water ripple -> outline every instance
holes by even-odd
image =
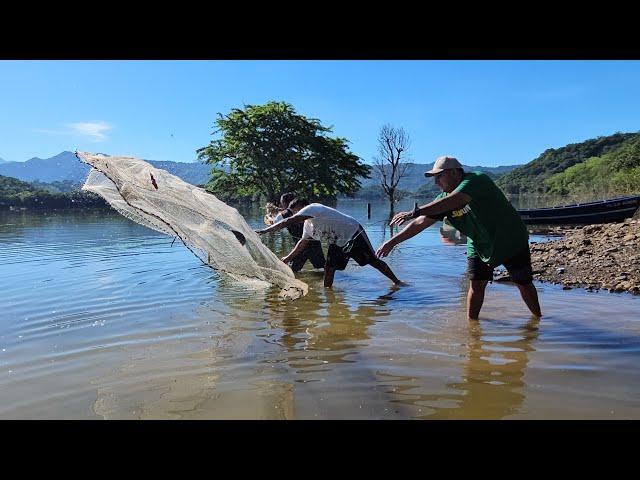
[[[181,243],[136,225],[116,214],[0,214],[0,418],[576,418],[640,418],[640,322],[637,315],[640,299],[564,290],[551,285],[539,285],[544,318],[532,321],[514,286],[494,283],[488,287],[480,322],[466,320],[465,247],[442,244],[437,231],[427,231],[393,250],[386,263],[409,285],[396,289],[375,269],[350,263],[345,271],[337,271],[333,289],[323,288],[321,271],[303,271],[299,277],[309,284],[309,295],[291,303],[277,299],[277,289],[255,290],[220,276],[193,256]],[[376,218],[368,221],[360,203],[344,206],[367,226],[374,247],[389,237]],[[292,248],[285,235],[274,243],[276,249]],[[258,211],[251,221],[259,225]]]

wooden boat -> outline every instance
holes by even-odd
[[[532,209],[519,209],[518,211],[526,225],[567,224],[590,224],[618,222],[633,216],[636,211],[640,206],[640,195],[634,196],[622,197],[612,199],[578,204]]]

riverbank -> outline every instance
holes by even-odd
[[[532,265],[535,279],[563,285],[565,289],[583,288],[589,291],[606,290],[610,292],[629,292],[637,295],[640,294],[640,220],[630,219],[621,223],[588,225],[583,227],[557,228],[552,233],[564,234],[561,239],[541,243],[531,242]]]

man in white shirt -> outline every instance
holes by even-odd
[[[257,232],[261,234],[282,229],[291,225],[304,222],[302,237],[291,252],[281,260],[285,263],[289,262],[305,249],[308,242],[312,240],[326,240],[329,244],[324,274],[324,287],[332,287],[334,276],[336,270],[344,270],[351,257],[361,266],[369,264],[378,270],[397,285],[402,284],[385,262],[377,258],[366,233],[357,220],[334,209],[318,203],[307,204],[304,200],[296,199],[288,206],[294,215]]]
[[[324,268],[325,264],[325,257],[320,242],[316,240],[310,240],[304,249],[302,249],[296,257],[287,263],[294,273],[300,271],[308,259],[311,262],[314,268]],[[289,204],[297,198],[293,192],[287,192],[281,196],[280,200],[281,208],[278,214],[273,217],[271,222],[264,222],[270,226],[294,215],[294,214],[289,208]],[[303,226],[298,223],[288,225],[287,230],[297,243],[302,238],[303,232]]]

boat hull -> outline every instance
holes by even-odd
[[[517,211],[526,225],[533,225],[574,224],[590,224],[619,222],[632,217],[640,205],[640,195],[580,204],[534,209],[521,209]]]

